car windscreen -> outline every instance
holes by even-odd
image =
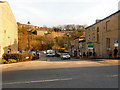
[[[61,55],[68,55],[70,54],[64,53]]]

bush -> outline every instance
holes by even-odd
[[[17,61],[17,62],[22,61],[26,61],[26,57],[29,57],[29,60],[32,60],[32,54],[30,53],[7,53],[3,54],[3,59],[6,59],[4,60],[9,61],[9,59],[13,59]]]
[[[8,62],[11,63],[16,63],[18,61],[14,59],[8,59]]]
[[[4,59],[3,58],[1,63],[4,64],[16,63],[17,61],[13,59],[8,59],[8,61]]]
[[[7,64],[7,61],[4,59],[3,58],[1,63],[3,64]]]

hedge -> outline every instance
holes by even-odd
[[[8,61],[4,59],[3,58],[1,63],[4,64],[16,63],[17,63],[17,61],[13,59],[8,59]]]
[[[3,57],[2,55],[3,59],[6,59],[4,60],[9,61],[9,59],[13,59],[17,61],[18,62],[22,61],[26,61],[26,57],[30,57],[29,58],[28,60],[32,60],[32,54],[30,53],[5,53],[4,55],[3,53]]]

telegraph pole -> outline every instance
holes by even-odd
[[[29,26],[30,24],[29,20],[27,24],[28,24],[28,31],[27,29],[28,33],[28,52],[30,49],[30,37],[29,39],[30,31],[31,31]]]

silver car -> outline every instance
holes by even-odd
[[[55,53],[47,53],[46,56],[49,57],[54,57],[55,55]]]
[[[61,56],[61,60],[66,59],[71,59],[71,56],[67,53],[62,53]]]

